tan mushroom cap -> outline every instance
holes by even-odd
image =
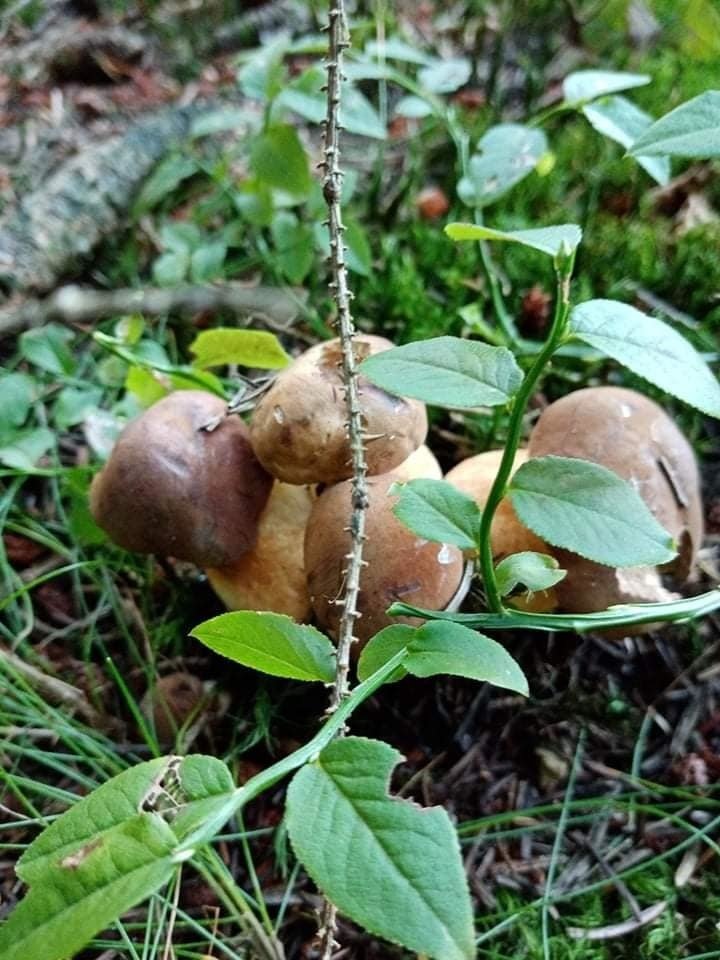
[[[550,405],[541,415],[530,438],[529,453],[531,457],[550,455],[581,458],[603,465],[631,483],[659,522],[675,539],[680,553],[669,569],[679,584],[685,581],[691,573],[703,534],[702,506],[699,471],[692,447],[675,423],[657,403],[632,390],[616,387],[593,387],[576,391]],[[651,567],[615,569],[594,563],[564,550],[553,550],[560,564],[568,570],[567,577],[556,587],[562,609],[572,612],[593,612],[613,604],[665,600],[673,595],[663,587],[658,569]]]
[[[300,623],[309,621],[312,611],[304,565],[304,545],[305,529],[316,496],[312,488],[286,484],[276,481],[259,520],[257,543],[235,564],[229,567],[211,568],[206,571],[210,584],[228,609],[270,611],[290,616]]]
[[[427,541],[414,534],[391,513],[396,498],[389,494],[389,489],[399,478],[391,473],[368,480],[369,505],[366,516],[366,540],[363,557],[368,566],[363,567],[358,608],[362,615],[356,622],[356,634],[362,645],[384,627],[397,622],[419,624],[420,620],[409,618],[389,618],[385,611],[396,600],[431,609],[444,609],[453,598],[463,578],[464,561],[461,552],[454,546]],[[305,541],[305,564],[313,607],[319,624],[333,636],[337,635],[342,608],[332,602],[342,594],[344,576],[351,540],[347,530],[351,509],[351,483],[346,481],[326,489],[317,499],[307,526]]]
[[[499,504],[493,519],[491,534],[493,556],[501,559],[510,554],[525,551],[548,553],[547,545],[531,531],[520,522],[509,499],[505,497]],[[445,480],[474,499],[480,508],[484,507],[498,471],[504,450],[490,450],[461,461],[446,474]],[[528,459],[527,450],[520,448],[516,453],[513,464],[512,474]]]
[[[128,424],[121,434],[104,469],[94,479],[90,494],[90,507],[95,520],[117,544],[129,550],[175,557],[204,566],[224,566],[236,561],[255,543],[258,517],[270,493],[272,478],[265,472],[253,454],[245,424],[236,416],[226,418],[210,433],[201,428],[226,412],[224,400],[207,392],[190,390],[171,393]]]
[[[277,479],[293,484],[334,483],[352,476],[351,455],[347,435],[344,391],[340,367],[341,354],[338,339],[312,346],[280,374],[254,410],[250,426],[253,447],[260,462]],[[366,437],[366,459],[370,476],[387,472],[404,461],[424,440],[427,432],[427,417],[424,404],[416,400],[399,398],[387,393],[361,377],[359,382]],[[362,334],[355,339],[356,356],[359,361],[370,355],[391,348],[393,344],[385,338]]]
[[[492,556],[498,561],[511,554],[529,551],[552,555],[556,554],[542,540],[520,522],[509,498],[504,498],[499,504],[494,516],[491,530]],[[504,450],[491,450],[463,460],[447,473],[445,479],[460,490],[473,498],[480,508],[484,507],[498,471]],[[519,595],[512,600],[512,605],[531,612],[550,612],[558,608],[556,587],[529,595]],[[518,448],[513,462],[512,475],[528,458],[527,449]]]

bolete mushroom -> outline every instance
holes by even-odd
[[[491,527],[491,540],[493,556],[498,561],[511,554],[529,551],[555,555],[544,542],[520,522],[509,499],[504,497],[497,507]],[[498,471],[504,450],[490,450],[461,461],[446,474],[445,480],[474,499],[480,508],[484,507]],[[557,598],[554,587],[531,595],[519,596],[512,601],[514,605],[533,612],[548,612],[557,608]],[[527,449],[520,448],[516,451],[512,470],[513,474],[528,458]]]
[[[227,567],[211,568],[206,571],[210,584],[228,609],[270,611],[287,615],[299,622],[308,622],[312,609],[306,580],[304,562],[304,542],[305,530],[315,497],[314,489],[307,487],[287,484],[275,481],[268,501],[259,519],[257,543],[237,563]]]
[[[258,517],[270,493],[272,480],[254,456],[245,424],[236,416],[225,418],[212,432],[202,428],[225,412],[224,400],[205,391],[173,391],[132,421],[124,428],[104,468],[93,480],[90,495],[90,509],[96,521],[118,545],[132,551],[164,555],[192,562],[203,567],[225,566],[235,562],[256,543]]]
[[[542,413],[530,437],[529,453],[532,458],[550,455],[581,458],[604,466],[631,483],[659,522],[675,538],[679,551],[676,560],[663,571],[653,567],[612,568],[595,563],[564,550],[552,550],[568,576],[556,586],[561,608],[569,612],[590,612],[602,610],[613,604],[666,600],[673,596],[663,585],[661,573],[668,572],[679,586],[690,576],[703,535],[702,506],[699,473],[692,447],[679,428],[658,404],[631,389],[604,386],[578,390],[553,403]]]
[[[431,609],[444,609],[455,596],[463,580],[464,564],[461,552],[455,546],[428,541],[413,533],[396,518],[392,511],[396,498],[389,493],[392,484],[401,480],[394,472],[368,479],[368,500],[363,557],[367,565],[363,567],[358,609],[362,615],[356,622],[356,635],[362,644],[387,625],[398,622],[419,623],[415,618],[389,618],[385,611],[396,600]],[[342,611],[342,607],[334,602],[341,596],[351,539],[347,528],[351,513],[351,481],[346,481],[325,489],[315,502],[307,527],[305,541],[305,564],[312,603],[319,624],[336,637]]]
[[[259,460],[273,476],[287,483],[300,484],[320,483],[332,484],[352,476],[351,456],[346,425],[347,420],[339,341],[333,339],[310,348],[279,374],[271,387],[255,408],[250,425],[252,445]],[[427,418],[424,405],[418,401],[392,396],[360,376],[360,403],[366,437],[366,458],[369,475],[385,473],[401,463],[424,441],[427,431]],[[379,336],[363,335],[355,338],[355,356],[359,360],[392,347],[391,342]]]
[[[414,479],[443,479],[442,469],[435,456],[427,445],[423,444],[416,449],[408,458],[392,470],[396,477],[398,482],[407,482]]]
[[[176,672],[158,679],[153,687],[147,690],[140,703],[140,708],[146,719],[152,723],[159,743],[166,745],[172,743],[181,727],[196,717],[205,697],[205,688],[203,683],[197,676],[184,672]]]

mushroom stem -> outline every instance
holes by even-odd
[[[478,538],[479,560],[488,606],[492,613],[502,614],[504,610],[494,571],[491,530],[494,515],[507,490],[508,482],[511,476],[516,453],[521,441],[524,415],[536,385],[547,364],[562,342],[565,332],[570,307],[569,296],[569,286],[574,264],[574,254],[556,260],[557,290],[554,315],[548,339],[528,371],[513,401],[504,453],[494,482],[483,510]]]

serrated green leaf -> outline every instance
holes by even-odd
[[[226,764],[213,756],[190,755],[182,760],[176,775],[179,785],[180,803],[176,812],[170,810],[168,814],[170,826],[182,847],[209,842],[227,820],[237,806],[235,801],[236,791],[232,775]]]
[[[72,806],[67,811],[36,837],[17,862],[15,871],[25,883],[32,885],[43,878],[44,874],[66,856],[101,835],[106,831],[135,816],[149,790],[169,765],[169,758],[163,757],[138,764],[112,778]]]
[[[250,166],[257,178],[272,188],[281,190],[299,199],[306,198],[312,183],[307,155],[295,128],[287,124],[278,124],[268,128],[254,140],[250,154]]]
[[[30,363],[47,372],[60,375],[72,373],[75,363],[69,344],[73,337],[73,332],[57,323],[51,322],[39,328],[28,330],[21,334],[19,340],[20,355]]]
[[[621,96],[611,96],[583,106],[582,112],[594,128],[599,132],[627,148],[653,123],[652,118],[630,101]],[[666,157],[647,157],[639,156],[635,159],[657,183],[664,185],[670,180],[670,160]]]
[[[672,560],[676,554],[672,538],[659,524],[634,488],[611,471],[597,464],[574,458],[547,456],[528,460],[513,476],[509,490],[510,499],[520,520],[549,544],[568,549],[590,560],[613,567],[662,564]]]
[[[408,528],[425,539],[441,543],[453,544],[465,550],[476,550],[481,514],[475,501],[445,481],[433,479],[415,479],[402,484],[394,484],[389,491],[399,497],[393,508],[394,515]]]
[[[359,368],[362,375],[388,392],[401,396],[412,397],[437,406],[462,409],[506,404],[522,382],[522,373],[510,351],[504,348],[454,337],[439,337],[412,343],[384,351],[366,359]]]
[[[651,383],[711,416],[720,417],[720,385],[708,366],[687,340],[666,323],[643,313],[630,305],[610,300],[592,300],[579,305],[571,311],[569,328],[574,336],[611,357]]]
[[[612,71],[592,70],[580,70],[570,74],[563,80],[563,92],[565,103],[576,104],[592,100],[610,94],[634,88],[648,84],[652,78],[646,75]]]
[[[372,638],[362,651],[358,665],[358,677],[363,680],[370,676],[403,648],[407,647],[407,655],[402,663],[402,675],[408,673],[424,678],[441,674],[459,676],[512,690],[526,696],[528,692],[527,680],[517,663],[501,645],[482,634],[456,623],[438,620],[427,623],[416,629],[394,625],[385,629]],[[392,679],[400,679],[399,671]]]
[[[392,624],[378,632],[362,649],[357,666],[357,676],[361,682],[366,680],[400,651],[404,648],[408,648],[416,633],[416,628],[403,624]],[[395,682],[407,676],[408,671],[401,665],[385,682],[390,683]]]
[[[505,557],[495,568],[495,572],[498,590],[501,596],[507,596],[520,586],[524,586],[526,590],[534,592],[547,590],[562,580],[566,576],[566,571],[560,568],[557,560],[551,556],[531,551],[525,551]]]
[[[302,680],[332,682],[335,676],[335,650],[329,639],[312,626],[296,624],[289,616],[266,612],[238,611],[220,615],[204,622],[191,631],[191,635],[216,652],[238,663],[275,676]]]
[[[418,73],[418,82],[423,89],[435,94],[441,94],[453,92],[467,83],[470,78],[472,70],[472,65],[469,59],[461,57],[444,60],[437,60],[421,68]]]
[[[720,157],[720,90],[710,90],[679,106],[652,124],[635,142],[628,152],[634,156],[650,156],[667,155],[701,159]]]
[[[237,364],[248,367],[267,369],[278,369],[287,365],[290,359],[275,335],[266,331],[261,331],[219,327],[200,332],[190,346],[190,350],[194,356],[194,366],[204,369],[230,364]]]
[[[415,804],[388,797],[387,789],[390,773],[402,757],[391,746],[375,741],[349,737],[330,744],[314,763],[308,764],[295,775],[288,790],[287,809],[288,832],[296,853],[317,885],[342,912],[371,932],[435,960],[469,960],[475,956],[471,905],[456,833],[445,811],[440,808],[420,810]]]
[[[455,222],[446,225],[445,232],[452,239],[457,241],[476,240],[484,240],[516,243],[539,251],[554,257],[558,255],[564,245],[569,250],[577,249],[582,237],[581,228],[574,224],[565,224],[533,229],[514,231],[502,231],[470,223]]]
[[[462,200],[469,205],[484,207],[494,202],[533,171],[548,148],[546,136],[541,129],[507,122],[491,127],[477,143],[478,152],[469,159],[467,174],[458,182],[458,193]]]
[[[177,841],[171,829],[158,814],[135,812],[132,818],[91,839],[55,864],[41,877],[37,876],[27,895],[0,928],[0,955],[5,960],[64,960],[80,951],[94,935],[123,913],[158,889],[169,880],[175,869],[172,857]]]

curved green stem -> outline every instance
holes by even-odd
[[[483,510],[478,539],[479,561],[489,609],[495,613],[502,613],[504,609],[498,588],[494,570],[491,536],[492,521],[499,504],[505,495],[522,434],[524,413],[542,372],[562,341],[565,331],[569,309],[569,283],[575,256],[570,256],[562,267],[557,269],[557,292],[554,317],[548,339],[529,369],[513,402],[508,430],[508,435],[499,469]]]

